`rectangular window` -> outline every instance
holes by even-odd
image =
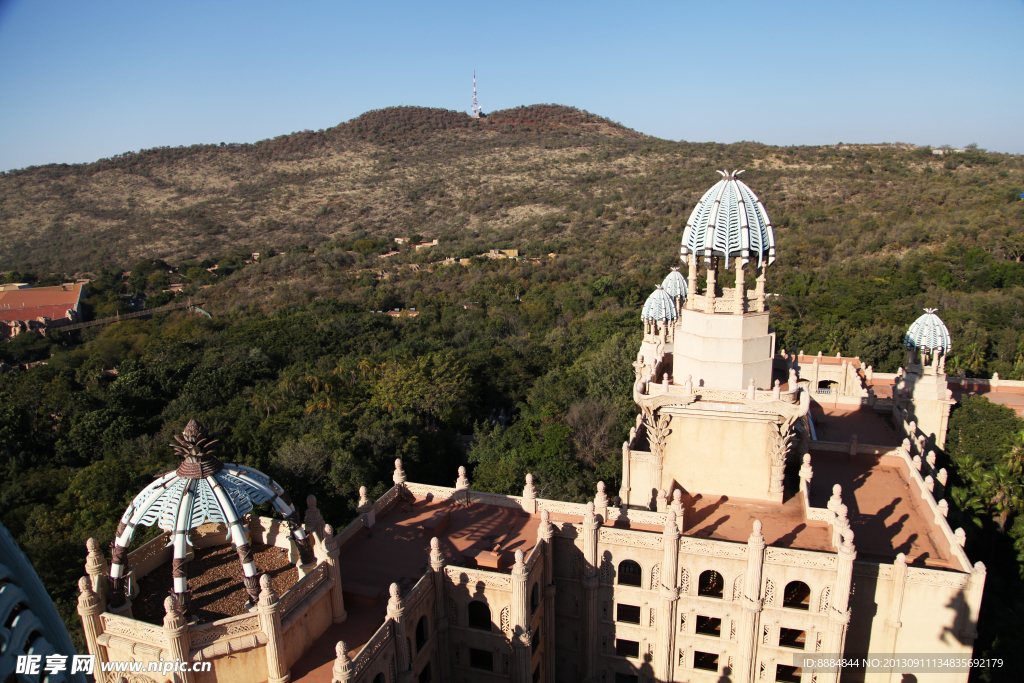
[[[694,651],[694,663],[693,668],[698,669],[716,672],[718,671],[718,665],[719,655],[717,654],[698,651]]]
[[[776,681],[787,683],[800,683],[802,670],[797,667],[780,664],[776,664]]]
[[[493,652],[470,648],[470,667],[483,670],[490,671],[494,671],[493,662]]]
[[[620,639],[616,639],[616,655],[624,657],[637,658],[639,657],[639,643],[640,642]]]
[[[616,607],[616,621],[635,624],[640,624],[641,609],[640,606],[629,605],[625,604],[618,604]]]
[[[779,646],[789,648],[804,650],[806,639],[805,631],[796,629],[780,628],[779,641]]]
[[[721,637],[721,619],[704,616],[697,616],[695,629],[697,634],[717,637]]]

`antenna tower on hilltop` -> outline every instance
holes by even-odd
[[[482,108],[479,104],[477,97],[475,70],[473,71],[473,97],[470,117],[477,118],[481,117]]]

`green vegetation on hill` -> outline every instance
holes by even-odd
[[[371,112],[327,131],[298,133],[254,144],[154,149],[84,165],[31,168],[0,175],[0,268],[14,269],[4,279],[49,284],[86,272],[85,315],[99,318],[128,310],[127,294],[152,308],[178,297],[201,296],[213,320],[182,312],[83,330],[70,338],[24,335],[0,345],[0,358],[12,364],[43,360],[48,364],[0,375],[0,513],[73,624],[74,590],[89,535],[108,542],[124,506],[152,475],[175,465],[167,442],[193,416],[222,434],[225,458],[259,467],[279,480],[297,501],[316,493],[325,516],[338,526],[352,517],[358,485],[381,493],[397,455],[415,480],[451,485],[459,463],[468,460],[475,488],[518,494],[529,471],[542,495],[585,501],[599,479],[617,491],[621,443],[635,416],[629,392],[643,300],[677,261],[682,227],[701,194],[719,179],[718,168],[747,168],[744,180],[759,194],[776,226],[779,260],[767,273],[779,349],[858,355],[881,372],[901,365],[903,332],[924,306],[936,307],[955,340],[950,372],[1024,379],[1024,201],[1024,158],[975,150],[938,156],[929,150],[893,145],[780,148],[751,143],[724,145],[658,141],[570,107],[538,106],[492,113],[480,122],[456,112],[406,107]],[[978,651],[1010,658],[1024,588],[1020,574],[1024,550],[1019,437],[1024,424],[1006,410],[968,401],[952,415],[948,459],[955,486],[953,519],[970,530],[968,552],[990,570]],[[520,249],[519,260],[481,258],[489,249]],[[416,236],[440,244],[418,250],[393,238]],[[416,308],[416,318],[371,313]]]

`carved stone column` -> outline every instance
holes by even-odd
[[[762,533],[762,523],[755,519],[747,547],[748,559],[742,605],[741,628],[738,635],[740,652],[733,677],[736,681],[757,681],[757,638],[762,607],[760,595],[765,547],[766,543]]]
[[[94,669],[94,676],[96,683],[106,683],[107,677],[101,667],[107,660],[105,650],[99,646],[97,639],[102,631],[100,616],[102,609],[98,595],[94,592],[88,577],[81,577],[79,581],[80,596],[78,602],[78,612],[82,621],[87,644],[88,652],[96,657],[96,661]]]
[[[167,596],[164,601],[165,615],[163,622],[164,632],[167,642],[171,660],[190,662],[190,636],[185,618],[178,606],[176,599],[172,596]],[[190,671],[173,673],[173,680],[177,683],[194,683],[194,674]]]
[[[673,490],[672,497],[672,502],[670,505],[670,509],[675,515],[676,523],[680,534],[682,534],[685,529],[684,508],[682,502],[682,490],[677,488]]]
[[[553,564],[553,527],[550,522],[550,513],[544,509],[541,513],[541,521],[538,527],[538,545],[542,545],[544,568],[542,583],[544,590],[544,597],[541,607],[543,611],[544,635],[545,641],[541,644],[543,650],[544,681],[554,681],[556,668],[555,659],[555,602],[556,586],[554,581]]]
[[[343,641],[339,641],[336,645],[336,657],[334,665],[332,669],[332,683],[348,683],[352,680],[353,674],[352,663],[348,656],[348,645]]]
[[[344,605],[343,588],[339,564],[340,550],[336,541],[333,527],[329,524],[324,526],[324,547],[326,556],[324,561],[328,566],[328,573],[334,583],[331,589],[332,623],[342,623],[347,619],[347,613]]]
[[[277,596],[272,588],[270,576],[263,573],[260,577],[261,591],[257,606],[261,630],[266,634],[268,641],[265,648],[268,674],[268,683],[287,683],[290,679],[290,672],[285,665],[283,649],[283,631],[281,623],[280,604]]]
[[[663,557],[660,575],[662,582],[658,588],[660,597],[660,604],[657,616],[657,631],[654,658],[655,677],[659,681],[674,681],[674,667],[676,608],[679,596],[679,592],[676,585],[678,574],[678,550],[679,531],[674,511],[668,510],[662,538],[663,548]]]
[[[92,588],[100,604],[101,612],[106,610],[106,599],[109,582],[107,576],[109,569],[105,558],[100,548],[99,542],[93,538],[89,538],[86,543],[88,552],[85,568],[90,580]]]
[[[734,313],[740,315],[745,314],[746,303],[744,270],[742,258],[737,257],[735,260],[735,272]]]
[[[708,260],[707,271],[707,288],[705,298],[706,306],[705,313],[715,313],[716,285],[716,267],[717,265],[715,257]]]
[[[602,619],[598,608],[597,591],[599,582],[598,543],[599,523],[596,517],[593,502],[589,502],[583,522],[584,558],[584,574],[583,581],[586,597],[586,651],[585,655],[584,680],[589,683],[597,679],[597,670],[599,626]]]
[[[521,549],[515,551],[515,562],[511,571],[512,589],[511,608],[512,644],[514,661],[513,680],[517,683],[530,683],[531,636],[529,609],[529,596],[527,584],[528,578],[524,561],[524,554]]]
[[[889,609],[885,625],[885,642],[886,646],[885,653],[890,654],[895,654],[898,635],[902,625],[900,619],[905,588],[907,568],[906,557],[904,553],[899,553],[893,564],[892,587]],[[895,681],[900,674],[895,671],[890,671],[886,680]]]
[[[412,680],[413,675],[412,668],[411,655],[404,616],[404,605],[400,596],[400,589],[397,583],[391,583],[389,590],[390,595],[387,607],[386,616],[394,622],[395,646],[399,683],[406,683]]]
[[[444,557],[440,549],[440,541],[436,536],[430,539],[430,552],[429,559],[432,575],[432,583],[434,592],[435,610],[435,625],[440,673],[442,683],[450,683],[452,678],[451,665],[452,654],[450,642],[449,621],[446,611],[446,575],[444,569]]]
[[[852,569],[856,554],[853,542],[854,534],[850,529],[843,529],[843,539],[838,551],[838,563],[835,582],[830,595],[828,644],[824,650],[829,653],[843,653],[846,630],[850,620],[849,599],[852,582]],[[823,672],[818,679],[824,683],[834,683],[838,681],[840,670],[837,668]]]
[[[760,273],[757,278],[755,288],[755,308],[756,312],[763,312],[765,309],[765,287],[766,281],[764,268],[762,268]]]
[[[695,253],[692,253],[687,256],[688,274],[688,293],[686,301],[686,308],[691,310],[695,308],[694,299],[698,292],[697,287],[697,281],[698,277],[697,270],[697,258]]]

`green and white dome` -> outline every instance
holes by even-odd
[[[775,242],[773,229],[765,209],[752,190],[736,177],[744,171],[718,171],[724,178],[706,192],[694,209],[685,227],[682,239],[681,255],[684,260],[692,253],[709,260],[713,257],[725,257],[727,269],[732,258],[741,256],[744,265],[756,257],[758,266],[771,265],[775,260]]]
[[[662,283],[662,287],[669,296],[677,300],[686,299],[688,292],[688,286],[686,280],[680,273],[678,267],[673,267]]]
[[[909,328],[904,341],[907,348],[921,349],[931,351],[940,351],[947,354],[951,349],[951,340],[949,332],[942,320],[935,313],[936,309],[924,309],[925,313],[916,320]]]
[[[657,284],[656,288],[648,298],[642,310],[641,316],[642,320],[649,321],[673,321],[677,319],[677,312],[675,303],[672,298],[661,286]]]

